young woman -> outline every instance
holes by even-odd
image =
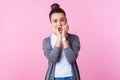
[[[46,75],[45,80],[80,80],[79,71],[77,65],[76,60],[78,56],[78,53],[80,49],[80,43],[79,39],[77,35],[68,33],[69,27],[67,23],[67,21],[66,14],[62,8],[60,8],[59,4],[55,3],[51,5],[51,10],[49,14],[50,24],[51,22],[53,34],[52,35],[48,37],[43,40],[43,49],[44,53],[48,60],[48,69]]]

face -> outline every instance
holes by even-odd
[[[54,30],[54,29],[58,29],[61,34],[63,30],[62,31],[62,27],[67,23],[67,20],[64,14],[62,13],[53,13],[51,16],[51,22],[53,33],[55,33]]]

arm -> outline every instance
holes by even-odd
[[[74,35],[73,34],[69,40],[69,44],[67,41],[62,43],[64,44],[62,45],[66,44],[68,46],[66,47],[65,45],[64,50],[65,54],[68,61],[68,62],[72,63],[75,62],[78,56],[78,55],[80,48],[80,44],[78,36]]]
[[[59,61],[61,55],[61,51],[59,47],[54,46],[54,47],[53,49],[50,43],[50,38],[45,38],[43,41],[43,49],[44,53],[50,63],[51,62],[53,64],[54,64]],[[56,44],[57,44],[57,43],[56,42]],[[58,44],[59,44],[59,43],[58,42]]]

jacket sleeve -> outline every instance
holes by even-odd
[[[54,64],[59,61],[61,52],[60,50],[61,49],[55,46],[54,47],[53,49],[50,43],[50,38],[45,38],[43,41],[43,48],[44,54],[47,58],[50,63]]]
[[[80,44],[79,37],[76,35],[72,35],[69,41],[69,45],[71,45],[69,47],[64,49],[65,55],[69,63],[71,63],[75,62],[78,56],[78,55],[80,48]]]

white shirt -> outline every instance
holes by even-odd
[[[55,72],[55,77],[67,77],[72,76],[72,69],[70,63],[67,61],[64,51],[62,51],[60,61],[56,63]],[[53,34],[51,37],[51,42],[52,48],[54,48],[57,38],[57,36]]]

